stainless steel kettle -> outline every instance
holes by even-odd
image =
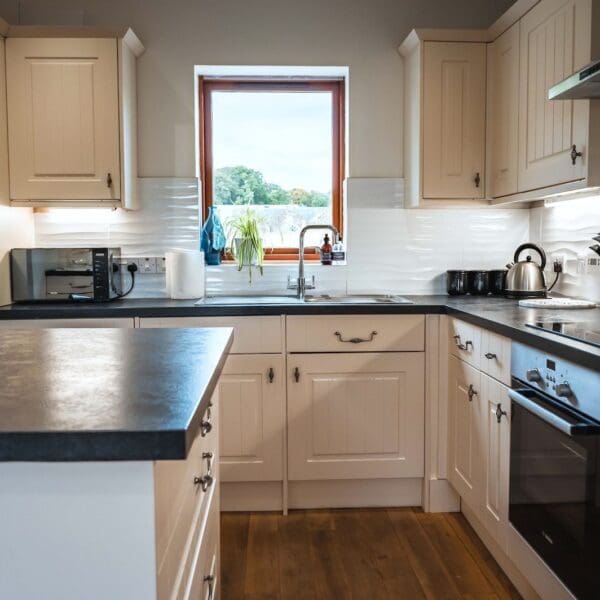
[[[514,263],[507,265],[508,271],[506,282],[506,296],[510,298],[533,298],[546,297],[547,291],[544,270],[546,263],[546,256],[544,250],[540,247],[532,243],[526,243],[521,245],[516,249],[514,257]],[[525,260],[519,262],[519,257],[525,249],[531,249],[538,253],[540,257],[540,265],[533,261],[531,255],[527,255]]]

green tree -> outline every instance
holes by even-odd
[[[330,204],[329,194],[315,191],[308,191],[301,188],[286,190],[276,184],[266,182],[262,173],[258,171],[238,164],[238,166],[224,167],[216,170],[214,188],[214,203],[218,205],[291,205],[314,207],[326,207]]]

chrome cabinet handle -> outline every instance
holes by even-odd
[[[461,341],[461,337],[460,335],[457,335],[453,336],[455,341],[456,347],[461,350],[468,351],[469,347],[469,346],[473,347],[473,342],[469,340],[467,341],[463,344]]]
[[[206,418],[203,418],[200,425],[200,432],[202,437],[204,437],[211,432],[213,427],[212,423],[212,419],[211,408],[213,405],[211,401],[208,406],[205,415]]]
[[[298,367],[295,367],[294,372],[293,370],[293,375],[296,382],[299,382],[300,378],[300,372]]]
[[[208,575],[204,576],[203,581],[207,583],[208,585],[208,593],[207,600],[214,600],[214,575]]]
[[[490,360],[495,359],[497,359],[497,355],[495,353],[491,353],[489,352],[484,355],[486,359]]]
[[[581,151],[577,152],[577,146],[573,145],[571,149],[570,156],[572,163],[572,165],[576,165],[576,161],[578,157],[582,157],[583,155]]]
[[[274,370],[271,366],[271,368],[269,368],[268,375],[267,373],[269,383],[273,383],[274,381]]]
[[[470,384],[468,390],[468,394],[469,402],[472,402],[475,395],[478,395],[478,393],[474,388],[472,384]]]
[[[201,485],[202,492],[206,492],[213,483],[214,479],[212,475],[212,466],[213,452],[202,452],[202,458],[207,461],[207,473],[201,477],[196,476],[193,481],[195,485]]]
[[[502,406],[499,402],[496,407],[495,414],[499,425],[501,422],[502,416],[507,416],[507,412],[502,410]]]
[[[359,338],[359,337],[344,339],[342,334],[337,330],[334,334],[340,342],[345,343],[359,344],[360,343],[372,342],[377,334],[378,335],[377,331],[372,331],[369,338]]]

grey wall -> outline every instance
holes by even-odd
[[[350,67],[350,101],[349,174],[354,177],[397,177],[402,175],[402,63],[396,48],[412,27],[486,27],[512,4],[511,0],[306,0],[22,0],[19,11],[19,0],[0,0],[0,15],[11,23],[19,23],[19,13],[27,23],[44,24],[50,20],[81,21],[88,25],[111,26],[132,26],[148,49],[140,60],[138,69],[140,176],[195,176],[193,68],[194,64],[271,65],[333,65]],[[55,7],[56,18],[49,17],[49,6]]]

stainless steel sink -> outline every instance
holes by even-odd
[[[344,304],[412,304],[413,302],[401,296],[396,295],[374,294],[369,295],[364,294],[334,296],[336,295],[321,294],[323,295],[307,295],[304,302],[311,303]]]
[[[337,295],[321,294],[319,295],[307,295],[303,301],[294,296],[286,295],[229,295],[205,297],[194,304],[199,305],[238,305],[242,306],[251,304],[255,305],[276,304],[302,304],[303,302],[315,304],[413,304],[413,302],[401,296],[395,295],[375,294]]]

